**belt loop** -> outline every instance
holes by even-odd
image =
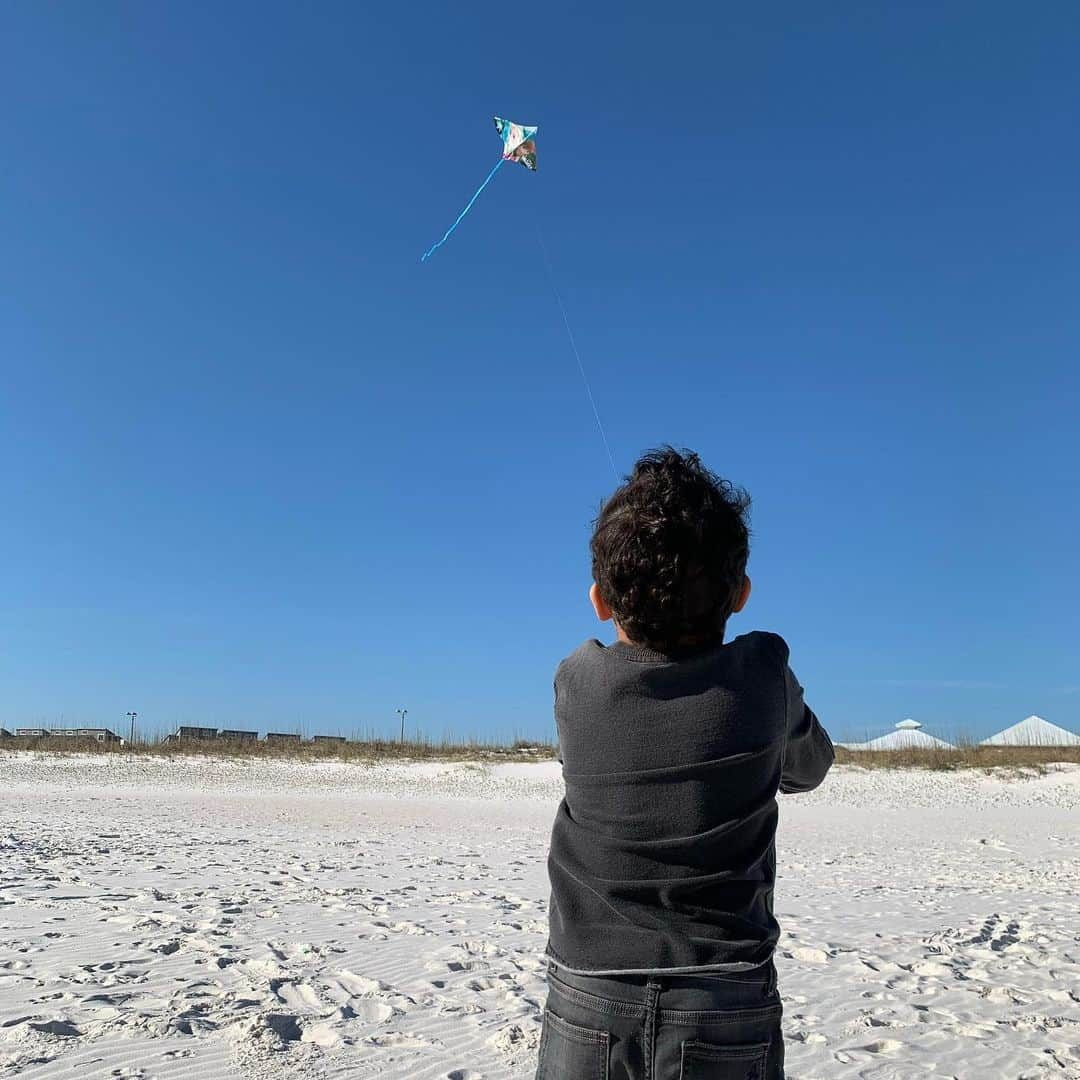
[[[771,959],[768,961],[769,967],[767,985],[767,996],[771,997],[776,993],[777,987],[777,971],[774,963]]]
[[[644,1075],[643,1080],[654,1080],[654,1066],[655,1044],[658,1015],[658,1000],[661,989],[661,981],[651,974],[646,981],[646,1012],[644,1028],[644,1043],[643,1047],[644,1069]]]

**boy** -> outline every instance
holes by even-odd
[[[771,909],[775,869],[776,793],[809,791],[821,782],[833,760],[833,744],[808,707],[788,663],[788,645],[776,634],[755,632],[724,642],[726,621],[749,600],[747,495],[705,469],[696,454],[667,448],[647,453],[600,511],[592,540],[592,603],[600,620],[614,620],[618,640],[610,646],[589,640],[560,664],[555,677],[555,711],[566,792],[554,824],[548,863],[551,886],[548,995],[539,1054],[538,1080],[783,1080],[781,1009],[772,957],[779,930]]]

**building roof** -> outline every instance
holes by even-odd
[[[981,745],[992,746],[1080,746],[1080,736],[1064,728],[1049,722],[1039,716],[1033,715],[984,740]]]
[[[861,748],[869,750],[881,750],[923,748],[942,748],[953,749],[952,744],[931,735],[921,730],[901,729],[887,733],[864,744]]]
[[[921,723],[909,718],[896,724],[893,731],[865,742],[844,742],[835,744],[850,750],[887,750],[917,748],[944,748],[953,749],[953,745],[921,730]]]
[[[894,730],[883,735],[865,742],[840,742],[835,745],[851,750],[885,750],[919,748],[944,748],[953,749],[953,745],[921,730],[922,724],[915,720],[908,718],[894,725]]]

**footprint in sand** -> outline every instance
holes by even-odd
[[[407,994],[401,993],[382,981],[365,977],[342,969],[326,981],[326,992],[330,999],[339,1004],[349,1003],[359,1014],[363,1001],[372,1001],[372,1008],[379,1004],[389,1007],[396,1013],[405,1013],[416,1005],[416,999]]]
[[[430,936],[434,932],[418,924],[406,921],[395,922],[391,923],[383,920],[374,920],[371,925],[375,927],[392,933],[419,936]]]
[[[491,965],[482,960],[468,960],[466,961],[453,961],[446,964],[447,969],[451,972],[460,973],[460,972],[479,971],[487,970]]]
[[[270,1013],[265,1015],[261,1019],[262,1026],[282,1043],[289,1043],[299,1041],[303,1038],[303,1030],[299,1022],[299,1017],[287,1014]]]
[[[816,964],[826,964],[829,958],[828,953],[824,950],[818,948],[808,947],[796,947],[783,952],[784,957],[796,960],[803,963]]]
[[[411,1048],[424,1048],[432,1046],[440,1047],[444,1045],[438,1040],[424,1038],[418,1035],[406,1032],[394,1031],[383,1034],[367,1036],[362,1040],[365,1044],[378,1047]]]
[[[894,1018],[885,1016],[865,1015],[862,1020],[868,1027],[877,1028],[891,1028],[901,1026],[902,1022]]]
[[[504,950],[490,941],[484,940],[466,940],[454,945],[451,951],[473,957],[495,957],[504,955]]]
[[[517,1024],[512,1024],[505,1027],[488,1040],[488,1045],[508,1056],[515,1056],[521,1053],[534,1051],[538,1048],[540,1040],[540,1025],[538,1023],[526,1029]]]
[[[302,1035],[302,1042],[312,1043],[326,1049],[336,1046],[342,1041],[340,1034],[327,1024],[314,1024],[304,1028]]]
[[[367,999],[361,999],[347,1007],[352,1010],[355,1019],[367,1023],[381,1023],[390,1020],[395,1014],[401,1012],[384,1002]]]
[[[462,1003],[447,998],[439,997],[426,1004],[436,1008],[439,1015],[480,1015],[487,1011],[484,1007],[474,1002]]]
[[[945,964],[930,960],[923,960],[912,964],[909,969],[914,974],[926,978],[947,978],[953,976],[953,970]]]
[[[271,940],[267,942],[267,946],[276,960],[283,963],[296,960],[309,961],[323,957],[323,949],[311,942],[286,942],[278,940]]]
[[[275,980],[270,980],[270,990],[282,1003],[299,1012],[308,1011],[322,1011],[323,1005],[314,989],[308,984],[289,981]]]
[[[786,1037],[792,1040],[808,1044],[821,1044],[827,1041],[826,1036],[816,1032],[801,1032],[797,1031],[791,1033]]]
[[[67,1038],[82,1038],[83,1032],[71,1022],[64,1020],[50,1020],[48,1021],[30,1021],[27,1026],[38,1033]]]
[[[894,1053],[902,1048],[903,1043],[897,1040],[891,1039],[884,1039],[864,1045],[858,1048],[872,1054],[889,1054]]]
[[[351,995],[358,996],[368,996],[392,990],[390,986],[378,980],[355,974],[347,970],[340,970],[335,977],[336,983]]]

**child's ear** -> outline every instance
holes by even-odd
[[[732,614],[739,612],[744,608],[750,597],[752,586],[751,580],[748,576],[744,576],[744,580],[740,596],[732,610]]]
[[[589,598],[596,613],[597,617],[600,621],[610,621],[613,617],[613,612],[601,594],[595,581],[591,586],[589,592]]]

